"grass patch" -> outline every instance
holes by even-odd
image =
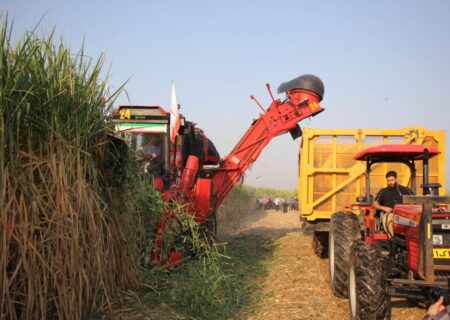
[[[211,248],[209,257],[197,257],[186,262],[178,268],[170,271],[158,269],[148,270],[146,274],[146,283],[132,300],[132,310],[141,310],[141,315],[153,319],[240,319],[253,312],[253,307],[259,300],[261,292],[260,280],[267,272],[267,262],[272,257],[273,245],[271,241],[255,236],[249,236],[235,239],[227,245],[215,246]],[[152,316],[152,310],[160,310],[161,312]],[[120,316],[127,320],[126,313]]]

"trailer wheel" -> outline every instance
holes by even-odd
[[[352,247],[352,253],[348,279],[349,295],[349,304],[350,316],[352,320],[373,319],[387,320],[391,319],[391,313],[390,298],[387,291],[387,284],[385,276],[384,259],[379,249],[374,246],[369,245],[361,240],[357,240]]]
[[[327,258],[328,254],[328,236],[327,232],[320,232],[316,231],[313,235],[313,248],[314,252],[318,257],[323,258]]]
[[[328,244],[330,285],[335,296],[342,298],[348,298],[348,275],[351,253],[351,247],[354,241],[360,238],[359,223],[357,217],[350,213],[338,212],[332,215],[331,219]]]

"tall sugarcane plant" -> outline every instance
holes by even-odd
[[[19,41],[12,41],[12,31],[6,17],[0,17],[0,313],[2,319],[79,319],[90,313],[108,309],[119,290],[137,285],[140,276],[138,263],[145,223],[149,202],[159,200],[151,194],[135,198],[131,193],[150,189],[140,180],[129,175],[113,184],[114,179],[105,179],[102,159],[109,158],[109,164],[119,157],[113,148],[104,148],[110,143],[111,123],[106,115],[119,91],[108,95],[106,76],[102,70],[104,61],[103,56],[96,60],[86,57],[83,50],[73,53],[61,42],[56,42],[52,34],[44,38],[28,32]],[[129,166],[120,172],[133,169]]]

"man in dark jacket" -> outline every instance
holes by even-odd
[[[374,208],[379,211],[383,212],[382,219],[383,227],[388,236],[392,237],[394,233],[393,224],[393,209],[396,204],[402,204],[402,195],[411,195],[413,194],[412,190],[407,187],[398,184],[397,179],[397,173],[394,171],[390,171],[386,173],[387,187],[380,190],[377,195],[374,202]]]

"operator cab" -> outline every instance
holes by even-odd
[[[381,145],[367,148],[356,154],[355,160],[366,161],[365,184],[366,186],[364,195],[357,198],[357,203],[352,205],[352,211],[357,211],[364,214],[359,216],[365,219],[362,223],[368,226],[372,235],[369,239],[376,240],[388,240],[387,235],[381,226],[381,222],[382,214],[373,208],[374,198],[371,192],[371,181],[370,174],[374,165],[380,163],[400,163],[406,165],[410,170],[410,188],[415,195],[417,189],[416,174],[417,173],[416,164],[417,160],[423,162],[423,182],[421,186],[423,191],[423,195],[431,195],[435,196],[439,195],[440,183],[429,183],[429,160],[440,153],[435,147],[427,147],[420,145],[400,145],[390,144],[388,145]]]
[[[134,151],[144,173],[150,174],[153,178],[154,187],[160,191],[167,190],[177,179],[185,167],[190,154],[198,157],[201,173],[208,167],[218,168],[220,156],[211,140],[193,122],[185,121],[184,117],[180,115],[180,127],[173,144],[170,140],[170,113],[159,106],[120,106],[113,116],[115,127],[116,136],[124,141],[130,149]]]
[[[426,194],[438,195],[440,184],[432,183],[429,182],[429,160],[440,153],[435,147],[427,147],[420,145],[400,145],[390,144],[388,145],[382,145],[366,148],[355,155],[355,160],[366,161],[366,192],[364,197],[358,199],[364,200],[364,202],[373,202],[373,196],[370,192],[370,173],[373,165],[379,163],[401,163],[407,165],[410,170],[410,187],[415,194],[417,188],[416,179],[416,161],[423,161],[423,182],[422,187],[424,196]]]
[[[169,134],[168,136],[169,128],[170,114],[162,108],[158,106],[120,106],[113,116],[113,121],[115,125],[116,136],[120,138],[127,143],[128,147],[136,153],[136,156],[143,172],[147,173],[152,175],[154,179],[161,179],[169,174]]]

